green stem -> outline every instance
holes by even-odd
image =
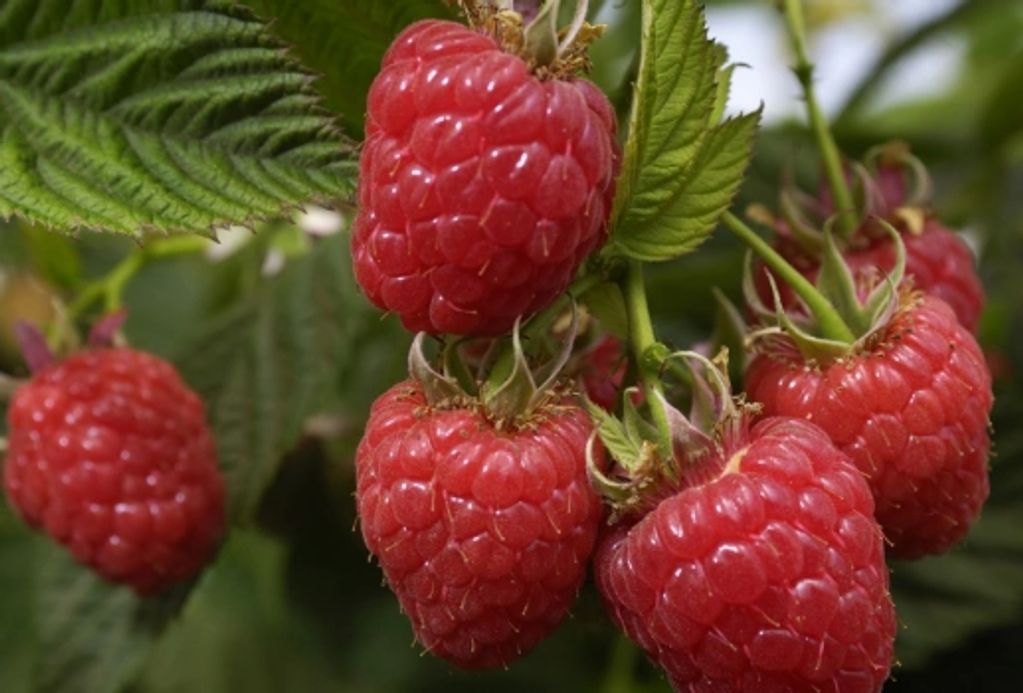
[[[105,312],[111,312],[118,309],[122,303],[124,291],[128,283],[151,261],[168,257],[198,252],[203,250],[211,243],[208,239],[197,236],[172,236],[151,241],[148,245],[139,248],[128,254],[103,277],[86,285],[69,305],[67,309],[66,321],[72,323],[102,298]],[[48,332],[48,341],[52,346],[59,336],[55,331],[58,327],[54,322]]]
[[[607,669],[601,689],[601,693],[630,693],[635,690],[633,673],[637,662],[638,648],[623,634],[619,634],[612,648],[609,659]]]
[[[788,285],[803,300],[818,323],[824,337],[846,343],[853,343],[856,338],[852,331],[829,301],[801,274],[793,267],[764,240],[745,224],[728,211],[722,218],[723,223],[761,259],[773,273]]]
[[[622,288],[628,315],[630,347],[651,416],[658,432],[663,459],[670,462],[672,458],[672,435],[663,401],[663,390],[658,371],[645,360],[645,353],[657,344],[648,305],[643,272],[643,266],[639,261],[630,260],[624,276]],[[666,463],[666,471],[670,477],[674,477],[673,465]]]
[[[803,89],[809,119],[823,162],[825,173],[838,217],[839,228],[844,236],[849,237],[857,229],[857,219],[852,196],[843,170],[840,152],[830,130],[828,122],[818,102],[813,82],[814,67],[808,56],[805,26],[801,0],[783,0],[784,15],[795,53],[796,63],[793,70]]]
[[[548,333],[553,325],[570,307],[574,298],[582,295],[606,279],[598,272],[589,272],[577,278],[563,294],[547,308],[532,318],[521,330],[520,335],[524,343],[541,338]],[[491,389],[499,387],[511,375],[515,361],[514,351],[510,342],[494,362],[484,387]]]

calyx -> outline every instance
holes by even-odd
[[[544,405],[561,398],[565,392],[561,373],[570,356],[578,325],[574,308],[572,320],[558,352],[550,360],[533,366],[522,347],[519,320],[515,325],[510,340],[509,351],[504,359],[485,358],[474,375],[459,354],[460,341],[444,345],[439,371],[431,362],[424,350],[426,333],[417,334],[410,349],[408,363],[410,376],[419,383],[430,406],[437,409],[478,408],[497,429],[513,428],[523,425]]]
[[[933,187],[931,178],[924,164],[912,154],[908,145],[900,141],[893,141],[875,147],[868,151],[862,163],[854,161],[847,164],[847,177],[852,188],[859,230],[850,237],[841,237],[836,240],[843,247],[853,247],[867,243],[885,230],[875,222],[880,218],[912,234],[921,233],[930,210]],[[757,221],[771,227],[783,238],[791,240],[809,257],[819,257],[825,250],[825,228],[834,211],[826,191],[814,196],[799,188],[789,175],[780,192],[777,215],[763,205],[753,205],[748,214]]]
[[[761,299],[754,282],[754,270],[751,256],[747,255],[743,286],[746,303],[755,315],[757,327],[746,339],[763,350],[783,351],[794,346],[809,361],[825,364],[866,348],[877,333],[885,328],[902,304],[907,289],[903,284],[906,260],[905,246],[898,231],[883,219],[876,219],[877,224],[889,235],[896,250],[896,262],[892,272],[885,274],[878,270],[854,273],[842,255],[832,232],[827,227],[823,232],[823,249],[815,289],[825,299],[853,336],[853,340],[844,340],[824,333],[819,322],[801,299],[799,308],[795,310],[784,306],[774,274],[768,271],[764,273],[770,285],[773,305],[768,307]]]
[[[568,78],[577,73],[589,71],[591,67],[588,55],[588,47],[603,35],[606,26],[589,24],[586,20],[590,0],[575,0],[574,18],[567,27],[559,28],[558,21],[564,0],[542,0],[534,11],[537,2],[525,3],[519,0],[518,5],[527,4],[530,8],[518,12],[516,0],[459,0],[459,4],[470,26],[495,38],[506,51],[519,56],[528,63],[535,74],[542,78]],[[528,23],[524,16],[530,16]]]
[[[591,402],[586,403],[596,426],[587,446],[587,465],[592,484],[608,499],[617,517],[645,512],[666,497],[683,489],[705,483],[727,472],[729,462],[745,445],[749,423],[757,407],[733,396],[727,372],[728,351],[724,349],[712,360],[695,351],[681,351],[670,354],[665,361],[679,361],[691,374],[691,408],[688,416],[667,401],[660,392],[655,392],[667,412],[672,444],[671,458],[667,460],[659,448],[657,429],[642,416],[630,395],[637,389],[631,387],[623,398],[623,417],[619,419]],[[616,463],[609,471],[602,469],[594,452],[598,437]]]

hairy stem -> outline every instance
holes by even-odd
[[[658,371],[647,362],[645,355],[656,343],[652,322],[649,310],[643,273],[643,265],[638,261],[631,259],[624,277],[622,288],[628,315],[630,349],[653,421],[657,429],[662,456],[666,463],[665,471],[671,479],[675,477],[674,467],[670,463],[672,459],[672,437],[667,415],[663,402],[663,390]]]
[[[838,217],[838,227],[847,238],[856,230],[857,220],[852,197],[843,169],[840,153],[817,98],[813,80],[814,67],[808,56],[805,26],[801,0],[783,0],[783,9],[796,60],[793,70],[804,92],[809,121],[820,151],[826,176]]]
[[[823,336],[830,339],[847,343],[855,342],[855,335],[828,300],[801,274],[793,267],[763,239],[729,211],[722,218],[723,223],[748,247],[756,254],[773,273],[789,286],[803,301],[819,324]]]
[[[140,247],[129,254],[110,270],[107,275],[86,285],[69,305],[63,320],[52,322],[47,331],[47,341],[53,348],[60,339],[62,326],[72,323],[94,304],[102,299],[105,312],[112,312],[121,307],[124,291],[127,285],[143,267],[151,261],[168,257],[199,252],[208,247],[210,243],[208,239],[197,236],[172,236],[151,241],[148,245]]]

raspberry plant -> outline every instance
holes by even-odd
[[[881,690],[941,690],[983,685],[985,667],[955,664],[995,654],[967,639],[1011,624],[1023,605],[1018,470],[1018,301],[1018,197],[1001,191],[1018,178],[1020,57],[990,49],[1023,20],[1008,4],[966,1],[891,48],[833,123],[824,115],[807,38],[822,5],[778,0],[775,17],[787,36],[809,128],[779,128],[728,107],[736,65],[707,31],[707,11],[696,0],[307,0],[0,1],[0,394],[6,506],[0,513],[0,686],[4,691],[319,690]],[[898,56],[945,30],[974,45],[972,71],[944,105],[872,121],[863,106]],[[969,126],[932,116],[960,112],[963,100],[983,105]],[[985,242],[979,270],[960,226]]]

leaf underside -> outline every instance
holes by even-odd
[[[106,0],[0,0],[0,218],[16,217],[66,232],[89,228],[137,236],[145,232],[210,234],[218,226],[272,217],[306,202],[350,195],[356,167],[351,150],[319,102],[309,75],[248,11],[220,2],[153,0],[114,2]]]
[[[345,353],[351,320],[344,320],[343,297],[356,295],[349,267],[345,261],[344,234],[325,239],[308,254],[290,263],[280,275],[264,280],[245,302],[214,318],[197,341],[189,346],[177,361],[184,378],[202,396],[217,440],[219,460],[229,491],[229,514],[233,520],[245,523],[253,518],[264,492],[276,476],[283,457],[299,440],[304,422],[322,406],[325,395],[332,386]]]

